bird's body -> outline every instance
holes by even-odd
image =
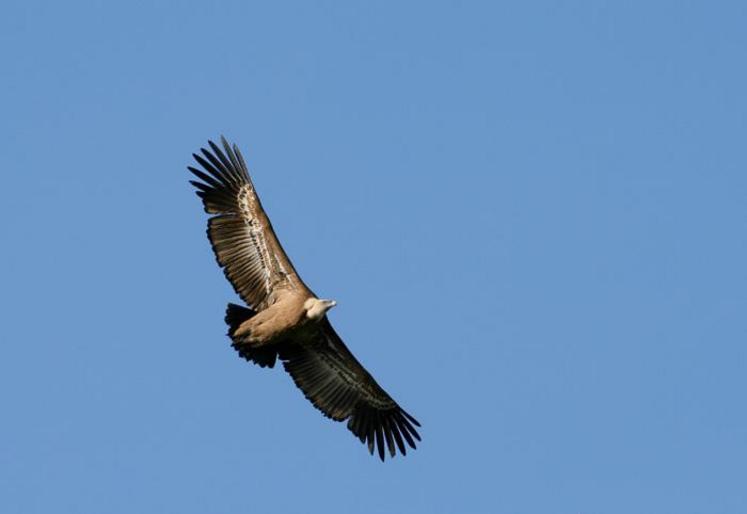
[[[277,345],[285,341],[292,341],[301,342],[308,339],[308,335],[312,335],[319,329],[315,325],[320,321],[325,312],[337,303],[330,300],[321,300],[310,295],[293,292],[282,296],[272,305],[243,322],[229,335],[236,344],[258,347],[264,345]]]
[[[202,182],[192,181],[208,213],[213,214],[208,223],[208,236],[219,264],[236,291],[249,307],[229,304],[225,318],[233,346],[242,357],[263,367],[273,367],[278,358],[306,397],[327,416],[337,421],[348,420],[348,427],[373,452],[376,447],[383,461],[385,446],[393,458],[397,447],[404,456],[406,444],[413,448],[420,438],[415,428],[419,423],[401,408],[374,380],[347,348],[330,324],[326,312],[337,304],[332,300],[320,299],[303,283],[281,246],[257,195],[240,152],[223,140],[223,151],[210,141],[211,152],[202,148],[202,155],[193,154],[203,169],[189,168]]]
[[[277,302],[243,322],[231,335],[233,341],[239,344],[261,345],[278,343],[284,339],[293,338],[307,324],[312,320],[306,318],[303,306],[308,296],[296,293],[291,293],[281,297]]]

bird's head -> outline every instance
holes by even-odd
[[[306,311],[306,316],[313,320],[319,320],[324,316],[326,312],[336,305],[336,301],[332,300],[314,298],[310,298],[303,304]]]

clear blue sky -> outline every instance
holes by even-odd
[[[0,510],[4,513],[573,513],[747,513],[747,321],[747,99],[747,9],[744,2],[391,2],[182,2],[14,2],[4,3],[0,24],[2,177],[0,279],[2,357],[0,364]],[[222,133],[240,145],[284,246],[313,290],[340,303],[330,317],[344,339],[385,388],[423,423],[421,448],[382,465],[340,425],[322,418],[280,369],[265,371],[238,359],[224,334],[224,304],[237,299],[216,265],[204,233],[206,216],[187,182],[190,153]]]

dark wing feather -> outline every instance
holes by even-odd
[[[236,146],[231,147],[222,137],[223,150],[210,140],[209,145],[211,150],[201,149],[202,155],[192,154],[202,169],[187,167],[201,181],[189,181],[197,189],[196,193],[202,200],[206,212],[215,215],[208,221],[208,236],[218,262],[237,293],[253,310],[260,311],[272,304],[280,291],[291,289],[309,291],[300,279],[278,240],[251,181],[245,162]]]
[[[372,454],[376,448],[380,457],[384,461],[385,449],[393,458],[398,448],[402,455],[406,454],[405,440],[411,448],[416,448],[415,440],[421,439],[415,428],[419,423],[402,409],[376,382],[350,352],[325,317],[319,324],[317,331],[311,339],[302,343],[285,344],[279,352],[285,368],[306,397],[326,416],[338,421],[348,420],[347,426],[369,449]]]

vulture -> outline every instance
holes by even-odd
[[[245,306],[228,303],[225,318],[232,346],[241,357],[263,368],[272,368],[279,360],[308,400],[327,417],[337,421],[347,421],[347,428],[374,454],[375,449],[383,462],[387,450],[392,458],[398,452],[404,456],[408,446],[414,450],[421,439],[416,428],[421,425],[384,391],[348,349],[327,318],[327,311],[336,305],[336,301],[318,298],[301,279],[282,247],[262,206],[240,150],[221,137],[222,149],[212,141],[193,156],[200,168],[187,166],[199,180],[190,180],[210,217],[208,221],[207,235],[219,265]]]

